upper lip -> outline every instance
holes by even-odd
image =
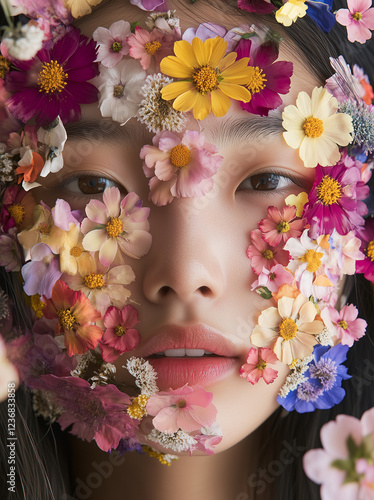
[[[224,337],[222,333],[207,325],[203,324],[198,324],[191,326],[167,325],[154,331],[143,347],[141,355],[145,357],[171,349],[178,349],[182,348],[189,349],[203,349],[211,352],[217,355],[227,357],[238,357],[240,353],[238,348],[234,344]]]

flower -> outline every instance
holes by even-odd
[[[354,145],[362,146],[366,152],[371,153],[373,149],[374,137],[374,113],[373,108],[360,101],[357,102],[353,101],[347,101],[339,104],[339,111],[347,114],[352,117],[353,131],[353,139],[352,141]]]
[[[310,225],[309,234],[311,238],[316,238],[321,235],[333,233],[334,228],[340,235],[344,235],[364,224],[364,219],[360,216],[367,213],[366,205],[360,200],[365,199],[369,193],[369,187],[365,186],[363,192],[356,192],[356,185],[359,189],[362,184],[360,172],[358,168],[354,166],[347,168],[341,161],[332,167],[325,167],[317,166],[315,180],[309,195],[309,201],[304,210],[304,216]]]
[[[292,62],[280,61],[275,62],[279,54],[278,44],[274,42],[266,42],[254,48],[251,39],[241,39],[235,50],[240,58],[249,57],[249,67],[251,71],[251,76],[245,85],[251,93],[251,100],[247,103],[241,103],[241,108],[251,113],[263,116],[267,116],[270,110],[278,108],[282,104],[282,100],[279,94],[288,94],[290,87],[291,77],[293,70],[293,66]]]
[[[364,253],[365,257],[363,260],[358,260],[356,263],[356,273],[364,273],[366,279],[370,281],[374,282],[374,219],[370,217],[365,220],[365,225],[363,229],[359,235],[362,242],[360,250]]]
[[[121,310],[115,307],[109,307],[104,316],[104,325],[106,329],[100,343],[100,347],[104,361],[111,362],[115,360],[122,353],[135,349],[140,340],[140,336],[137,330],[133,328],[138,322],[138,314],[134,306],[128,305]]]
[[[52,392],[55,400],[64,411],[58,420],[63,431],[72,424],[71,434],[88,441],[95,440],[100,449],[106,452],[117,447],[121,438],[132,437],[135,433],[136,424],[127,414],[126,410],[130,402],[129,395],[122,393],[115,385],[97,386],[92,389],[87,381],[77,377],[57,377],[53,375],[42,375],[36,385],[40,389]]]
[[[152,62],[159,64],[162,58],[168,55],[172,52],[172,47],[173,37],[163,33],[157,29],[155,29],[150,32],[136,25],[135,33],[130,35],[127,39],[127,42],[129,46],[129,55],[135,59],[139,59],[143,70],[150,68]]]
[[[155,428],[160,431],[169,434],[176,432],[180,429],[188,432],[211,426],[214,422],[216,417],[217,411],[212,402],[213,394],[207,391],[200,385],[190,386],[186,385],[175,390],[161,391],[149,398],[146,409],[149,415],[154,416],[152,422]]]
[[[287,196],[285,199],[285,204],[288,206],[295,206],[296,208],[296,215],[297,217],[301,217],[303,213],[303,210],[305,205],[308,201],[308,195],[306,192],[302,192],[297,195],[297,196],[292,194],[292,195]]]
[[[166,4],[165,0],[130,0],[130,3],[138,7],[143,10],[148,11],[162,11],[166,10]]]
[[[26,122],[35,118],[37,126],[47,126],[59,116],[63,123],[78,120],[81,114],[80,103],[91,103],[97,101],[97,88],[86,81],[97,75],[97,64],[93,62],[96,57],[95,48],[95,42],[80,34],[78,29],[70,28],[63,37],[57,40],[50,50],[44,49],[39,52],[33,60],[25,62],[17,60],[12,62],[19,71],[13,71],[8,74],[6,80],[6,89],[13,94],[5,103],[14,117]]]
[[[24,280],[24,284],[23,289],[27,295],[34,295],[36,294],[43,295],[50,298],[52,294],[52,290],[55,284],[62,274],[60,270],[58,257],[54,254],[48,245],[44,243],[38,243],[32,247],[30,253],[31,261],[26,263],[22,268],[22,276]]]
[[[172,103],[163,99],[161,93],[162,89],[173,80],[158,73],[147,77],[141,91],[143,98],[139,106],[137,117],[140,122],[146,125],[149,131],[156,133],[165,130],[176,132],[180,132],[185,124],[186,115],[174,109]]]
[[[342,275],[352,275],[356,273],[356,262],[365,258],[364,254],[360,251],[361,240],[355,236],[353,231],[344,236],[340,235],[334,230],[329,238],[330,249],[328,253],[328,257],[326,263],[326,267],[330,273],[342,277]]]
[[[305,219],[296,219],[296,207],[292,206],[293,207],[286,206],[281,212],[275,207],[271,206],[267,208],[268,218],[262,219],[259,223],[259,228],[263,234],[262,237],[268,244],[274,247],[278,245],[282,242],[286,242],[289,238],[293,237],[297,238],[301,235],[304,229],[306,221]]]
[[[37,26],[30,22],[22,26],[13,28],[13,30],[8,29],[1,43],[0,47],[1,53],[10,59],[14,59],[24,61],[28,61],[33,58],[42,47],[42,43],[44,38],[44,32]]]
[[[97,28],[93,33],[92,37],[97,43],[98,48],[97,61],[101,62],[102,65],[106,67],[114,67],[129,51],[129,47],[126,41],[127,37],[131,34],[130,23],[124,20],[120,20],[113,23],[108,29],[101,27]]]
[[[362,44],[371,38],[372,35],[370,30],[374,30],[374,8],[371,8],[372,4],[371,0],[347,0],[348,9],[339,9],[336,13],[336,21],[340,24],[347,27],[348,40],[353,43],[353,42],[357,41]]]
[[[374,99],[374,96],[373,89],[370,83],[368,76],[364,73],[363,69],[356,64],[353,67],[353,73],[354,77],[358,80],[362,87],[364,92],[362,98],[362,99],[365,103],[365,104],[369,105],[372,103],[372,99]]]
[[[259,349],[251,348],[248,354],[246,363],[240,368],[240,376],[245,379],[253,385],[257,383],[261,377],[267,384],[271,383],[276,379],[278,372],[266,365],[276,363],[278,359],[272,350],[267,348],[261,348]]]
[[[177,11],[173,10],[169,10],[166,12],[154,12],[149,15],[145,22],[148,28],[152,30],[156,28],[163,33],[181,35],[180,23],[180,19],[175,15]]]
[[[96,80],[96,84],[100,93],[99,100],[100,111],[103,117],[109,117],[123,125],[130,119],[136,115],[142,98],[140,88],[144,81],[145,73],[140,68],[138,62],[131,60],[122,60],[113,67],[101,67],[99,76]]]
[[[2,234],[0,236],[0,266],[4,267],[7,272],[18,272],[21,268],[21,250],[18,244],[15,236]]]
[[[252,231],[251,232],[251,237],[252,245],[249,246],[247,250],[247,257],[251,259],[251,266],[253,271],[258,275],[262,272],[264,268],[269,270],[279,263],[285,266],[288,264],[289,258],[288,252],[284,250],[280,246],[272,247],[262,239],[262,235],[261,230],[257,229]]]
[[[0,214],[0,225],[2,232],[8,233],[10,229],[15,227],[19,231],[21,231],[32,223],[33,219],[33,212],[35,205],[34,199],[31,193],[28,193],[23,189],[15,185],[11,185],[4,192]]]
[[[316,320],[317,310],[313,303],[309,301],[304,295],[300,294],[295,299],[288,297],[279,298],[277,307],[271,307],[264,310],[259,317],[258,323],[253,330],[250,337],[252,344],[258,347],[270,347],[281,361],[287,364],[291,364],[294,359],[305,357],[312,353],[313,347],[316,343],[315,336],[322,332],[324,326],[322,321]]]
[[[308,369],[304,374],[304,379],[294,390],[289,392],[284,398],[278,396],[276,401],[288,411],[296,410],[298,413],[310,412],[316,409],[327,409],[341,402],[345,395],[345,391],[341,386],[342,380],[350,378],[344,365],[341,365],[346,359],[348,347],[341,344],[332,347],[319,345],[314,348],[314,359],[309,364]]]
[[[92,6],[95,6],[101,3],[102,0],[63,0],[66,7],[71,13],[74,18],[78,18],[86,15],[92,13]]]
[[[76,354],[82,354],[88,350],[96,347],[103,333],[101,329],[92,324],[102,317],[82,292],[76,292],[72,290],[62,281],[58,280],[53,288],[51,299],[43,297],[46,306],[44,310],[44,316],[49,319],[58,318],[55,329],[55,336],[64,334],[65,344],[69,356]]]
[[[238,7],[243,10],[246,10],[250,12],[254,12],[260,14],[265,14],[270,13],[274,11],[276,7],[271,3],[265,0],[238,0]]]
[[[135,385],[141,389],[141,393],[149,396],[154,394],[159,391],[156,383],[157,375],[152,365],[147,361],[142,358],[131,357],[128,361],[127,359],[126,367],[130,374],[135,377]]]
[[[363,414],[361,420],[349,415],[338,415],[336,420],[329,422],[322,427],[320,435],[323,449],[316,449],[308,451],[303,458],[303,466],[308,477],[317,484],[321,484],[321,500],[328,500],[334,498],[351,499],[355,498],[365,500],[371,498],[372,489],[367,489],[367,476],[363,471],[363,459],[372,463],[373,459],[374,409],[372,408]]]
[[[18,182],[19,183],[23,180],[23,188],[27,190],[40,184],[36,184],[32,185],[40,174],[44,166],[44,161],[42,157],[37,153],[30,150],[27,150],[18,163],[16,170],[17,175],[19,175]],[[27,186],[27,184],[31,184],[31,186]]]
[[[150,200],[159,205],[163,205],[171,201],[173,197],[201,197],[213,188],[213,177],[222,163],[223,157],[217,154],[217,148],[206,141],[204,135],[195,131],[186,131],[181,139],[175,134],[171,132],[162,132],[153,138],[153,146],[146,145],[141,150],[140,157],[145,160],[143,169],[147,178],[155,174],[150,183]],[[161,199],[155,197],[154,190],[158,187],[165,190],[165,196]]]
[[[256,281],[251,285],[251,291],[259,287],[265,287],[271,292],[277,292],[281,285],[286,284],[291,285],[294,279],[293,275],[280,264],[278,264],[269,269],[263,268]]]
[[[7,356],[7,352],[5,343],[2,337],[0,335],[0,402],[6,400],[10,392],[9,389],[14,389],[14,392],[19,384],[19,376],[17,371],[14,365],[9,360]]]
[[[38,141],[42,143],[48,147],[48,152],[46,156],[46,160],[43,168],[40,173],[40,177],[45,177],[50,173],[55,173],[61,170],[63,166],[63,157],[62,153],[67,139],[67,133],[59,116],[48,128],[39,128],[37,134]]]
[[[232,52],[225,56],[227,44],[223,39],[219,37],[208,39],[204,42],[195,36],[191,44],[185,40],[175,42],[174,47],[175,56],[168,56],[161,61],[160,66],[162,73],[172,77],[180,78],[181,81],[171,83],[162,89],[162,97],[166,100],[175,99],[173,106],[176,110],[183,111],[193,110],[193,114],[196,119],[203,120],[212,111],[215,116],[224,116],[230,108],[231,103],[230,98],[244,102],[248,102],[251,96],[249,91],[244,86],[250,78],[251,71],[248,67],[248,57],[236,61],[236,54]]]
[[[287,144],[294,149],[299,149],[299,154],[306,168],[314,168],[318,163],[322,166],[328,166],[336,164],[340,160],[339,146],[347,146],[352,140],[351,134],[353,131],[352,120],[350,116],[344,113],[337,113],[338,101],[323,87],[314,87],[311,98],[304,92],[299,92],[296,102],[296,106],[292,105],[286,106],[282,114],[283,122],[282,124],[286,131],[283,136]]]
[[[344,306],[339,313],[335,308],[329,308],[329,312],[330,318],[335,327],[335,333],[337,338],[340,339],[342,344],[352,347],[353,343],[365,335],[365,332],[367,325],[366,321],[360,318],[357,318],[358,314],[358,309],[352,304]]]
[[[150,208],[142,208],[142,202],[135,193],[130,193],[121,201],[119,188],[114,187],[105,189],[102,202],[98,200],[91,200],[86,207],[87,218],[82,221],[81,229],[84,235],[83,246],[88,251],[99,251],[99,261],[105,266],[110,266],[119,251],[124,253],[133,258],[138,258],[148,252],[151,244],[151,236],[148,231],[149,225],[147,219]]]
[[[289,0],[279,9],[276,11],[275,16],[277,21],[285,26],[291,26],[293,22],[300,18],[304,17],[308,8],[305,4],[305,0]]]

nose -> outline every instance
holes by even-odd
[[[151,208],[150,219],[152,238],[152,246],[144,261],[143,293],[148,300],[156,304],[172,300],[179,300],[187,303],[201,299],[215,300],[221,296],[224,290],[225,284],[224,262],[225,254],[224,236],[217,225],[217,217],[211,203],[202,208],[197,198],[182,198],[173,200],[168,206]]]

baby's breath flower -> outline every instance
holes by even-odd
[[[359,146],[364,146],[367,152],[371,153],[374,148],[374,112],[366,104],[362,102],[347,101],[339,104],[339,111],[347,114],[352,117],[353,131],[353,143]]]
[[[101,386],[106,385],[109,383],[113,383],[115,377],[116,371],[116,367],[112,364],[107,362],[102,364],[99,370],[95,372],[95,374],[90,379],[91,385],[91,389],[92,389],[99,385]]]
[[[44,36],[44,32],[39,27],[29,23],[20,27],[16,27],[12,30],[8,29],[2,41],[3,48],[6,47],[8,54],[14,58],[19,60],[23,60],[27,61],[33,58],[38,51],[42,48],[42,43]]]
[[[324,328],[324,329],[321,333],[316,336],[316,341],[320,344],[324,346],[333,346],[334,344],[333,340],[332,339],[332,332],[331,332],[326,328]]]
[[[176,432],[172,434],[169,434],[161,432],[154,428],[148,436],[147,436],[150,440],[163,446],[171,449],[176,452],[187,451],[193,445],[197,443],[195,439],[186,432],[180,429]]]
[[[301,359],[295,359],[290,366],[291,370],[290,374],[288,375],[284,384],[281,388],[279,392],[279,396],[283,398],[286,397],[289,392],[295,390],[298,385],[302,383],[306,380],[305,376],[303,375],[308,368],[309,363],[313,359],[313,355],[309,355]]]
[[[127,362],[126,366],[124,366],[129,372],[129,373],[135,377],[135,384],[141,389],[141,393],[150,396],[158,392],[158,388],[156,382],[157,374],[151,364],[147,361],[142,358],[131,357]]]
[[[0,150],[0,183],[6,184],[7,183],[12,183],[15,181],[16,177],[15,167],[18,166],[17,162],[13,160],[13,155],[6,153],[1,154]]]

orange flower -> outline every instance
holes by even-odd
[[[43,168],[44,164],[44,160],[38,153],[28,150],[22,158],[18,163],[19,167],[16,168],[16,173],[21,176],[17,179],[20,184],[22,180],[28,183],[34,182],[40,173]]]

